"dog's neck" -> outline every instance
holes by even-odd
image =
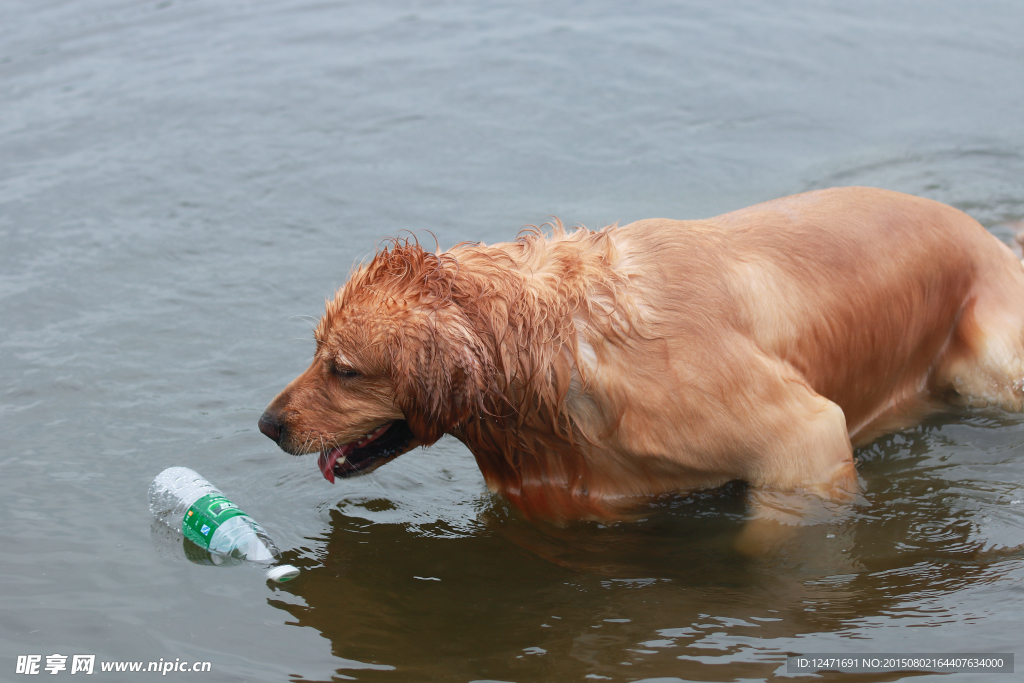
[[[589,390],[594,383],[603,383],[602,366],[618,345],[624,345],[644,336],[645,306],[630,289],[628,257],[614,240],[614,230],[563,232],[559,225],[548,240],[533,232],[515,242],[490,246],[461,246],[449,252],[460,264],[452,296],[488,354],[482,360],[488,380],[482,410],[470,415],[450,431],[471,449],[489,486],[531,514],[549,519],[608,518],[610,501],[601,493],[603,476],[586,457],[593,445],[613,432],[623,409],[606,385],[599,393]]]

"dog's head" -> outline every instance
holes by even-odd
[[[482,389],[485,385],[485,354],[476,331],[457,295],[458,264],[452,258],[423,251],[417,244],[396,241],[391,248],[379,251],[369,264],[359,268],[328,304],[315,332],[316,350],[311,365],[273,400],[259,420],[259,429],[292,455],[320,452],[319,466],[328,481],[371,471],[415,447],[430,445],[482,407]]]

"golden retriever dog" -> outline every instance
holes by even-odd
[[[811,494],[825,500],[850,500],[858,491],[853,448],[884,432],[913,423],[943,405],[994,406],[1011,411],[1024,410],[1024,263],[970,216],[938,202],[879,189],[843,187],[787,197],[705,220],[650,219],[596,231],[531,230],[513,242],[491,245],[467,243],[433,254],[411,241],[395,241],[353,272],[318,322],[313,363],[274,399],[259,421],[260,430],[292,455],[320,452],[319,466],[327,480],[369,472],[417,446],[430,446],[447,433],[462,441],[473,454],[488,485],[533,519],[620,519],[640,502],[661,494],[711,488],[739,479],[760,490]]]

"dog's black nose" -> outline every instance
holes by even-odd
[[[258,423],[259,428],[262,433],[277,443],[280,442],[284,427],[279,420],[278,416],[265,412],[261,417]]]

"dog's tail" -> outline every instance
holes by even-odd
[[[1012,246],[1017,256],[1022,258],[1022,263],[1024,263],[1024,220],[1006,224],[1014,234],[1014,244]]]

